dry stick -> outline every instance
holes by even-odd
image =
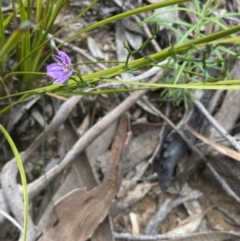
[[[115,238],[119,239],[137,241],[149,241],[170,240],[184,241],[201,240],[221,240],[238,239],[240,236],[238,232],[228,231],[212,231],[210,232],[205,232],[193,234],[172,234],[166,235],[168,234],[148,235],[135,235],[128,233],[116,233],[115,231]]]
[[[226,130],[212,117],[203,105],[202,103],[196,100],[194,102],[197,107],[203,114],[206,118],[215,128],[225,139],[229,141],[229,142],[236,150],[240,151],[240,147],[238,143],[235,138],[228,134]]]
[[[212,97],[210,102],[207,107],[207,112],[208,110],[209,114],[212,114],[216,107],[218,103],[220,98],[224,91],[222,90],[219,90],[215,91]],[[205,119],[204,119],[200,129],[200,132],[204,131],[207,125],[208,125],[208,121]]]
[[[165,235],[167,234],[148,235],[144,234],[145,235],[135,235],[128,233],[119,233],[115,232],[115,238],[120,239],[126,240],[139,241],[154,241],[165,240],[169,240],[174,239],[172,240],[179,238],[184,238],[188,236],[188,234],[171,234]]]
[[[151,105],[149,105],[161,118],[173,128],[186,143],[192,151],[194,151],[208,167],[210,169],[217,180],[222,185],[223,189],[239,203],[240,203],[240,199],[235,193],[229,186],[226,181],[222,178],[208,161],[202,153],[195,147],[181,131],[179,131],[177,127],[160,111],[153,106]],[[146,99],[145,102],[147,102]]]
[[[19,223],[7,213],[5,211],[1,210],[0,211],[0,215],[2,215],[3,216],[11,222],[12,222],[12,224],[16,226],[20,231],[23,231],[23,229]]]
[[[222,95],[224,92],[224,90],[216,90],[211,98],[211,100],[207,107],[208,112],[211,113],[214,111],[218,104]]]

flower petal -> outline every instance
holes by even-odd
[[[67,81],[72,74],[72,72],[67,72],[69,73],[64,73],[60,76],[54,81],[54,84],[60,83],[61,84]]]
[[[61,56],[57,55],[52,55],[52,57],[57,63],[62,64],[62,61]]]
[[[64,52],[62,51],[60,51],[58,52],[60,57],[61,57],[62,62],[67,64],[70,65],[71,65],[71,60],[68,55]]]
[[[51,64],[47,66],[47,71],[63,71],[64,67],[62,65],[55,63]]]
[[[47,66],[47,75],[53,78],[58,78],[58,76],[60,76],[63,72],[64,74],[64,67],[58,64],[54,63]]]

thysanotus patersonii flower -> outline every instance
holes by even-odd
[[[64,52],[63,51],[59,51],[58,50],[57,55],[52,55],[53,59],[57,62],[47,66],[47,75],[51,77],[55,80],[54,83],[55,84],[60,84],[64,83],[69,79],[73,72],[73,70],[71,60],[69,56]]]

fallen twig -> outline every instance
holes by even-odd
[[[240,146],[236,140],[235,138],[228,134],[228,133],[209,113],[201,102],[197,100],[194,101],[195,104],[202,113],[207,119],[215,128],[225,139],[229,141],[229,142],[236,150],[240,151]]]

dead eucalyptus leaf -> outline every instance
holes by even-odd
[[[139,34],[126,30],[125,31],[125,36],[128,42],[132,48],[136,50],[140,48],[143,43],[143,36]]]
[[[113,217],[120,213],[122,211],[128,208],[139,201],[140,200],[147,195],[147,194],[152,188],[154,186],[150,183],[140,183],[132,190],[128,191],[127,195],[124,197],[117,200],[112,203],[111,208],[111,216],[113,216]]]
[[[195,131],[190,127],[186,125],[186,128],[194,135],[205,143],[209,145],[213,148],[219,152],[232,158],[238,161],[240,161],[240,153],[231,149],[228,148],[220,145],[203,136]]]
[[[94,39],[90,37],[87,38],[88,48],[93,56],[98,59],[104,59],[104,56],[101,50]]]
[[[208,209],[201,213],[197,213],[190,216],[185,219],[180,221],[178,226],[171,230],[166,233],[169,234],[181,234],[179,233],[187,234],[194,233],[199,227],[201,223],[203,218],[207,212],[211,209],[212,209],[212,207],[208,208]]]

